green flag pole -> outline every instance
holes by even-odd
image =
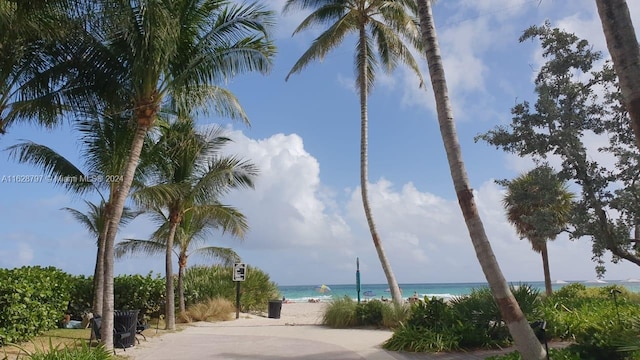
[[[357,258],[356,261],[357,266],[356,275],[356,284],[357,296],[357,300],[358,304],[359,304],[361,300],[360,295],[361,290],[360,277],[359,262],[359,258]]]

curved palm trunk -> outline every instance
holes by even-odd
[[[385,274],[392,297],[393,302],[397,304],[402,304],[402,296],[397,282],[385,253],[374,222],[368,196],[368,122],[367,105],[368,95],[367,72],[367,59],[366,31],[363,25],[360,29],[360,36],[359,69],[361,82],[360,87],[361,129],[360,166],[360,172],[361,194],[365,214],[375,248],[377,252],[381,265]]]
[[[438,120],[442,137],[446,152],[452,178],[458,199],[477,257],[497,304],[523,359],[528,360],[539,360],[545,357],[545,351],[536,337],[509,288],[497,262],[479,215],[465,169],[449,99],[447,86],[433,19],[430,0],[418,0],[420,22],[422,34],[426,47],[426,55],[437,108]]]
[[[179,297],[179,306],[180,312],[186,312],[186,307],[184,295],[184,276],[187,264],[187,258],[186,254],[180,254],[179,261],[178,287]]]
[[[107,228],[107,235],[105,239],[104,256],[104,282],[101,335],[104,345],[107,350],[113,349],[114,304],[114,246],[118,228],[122,215],[126,199],[129,193],[138,164],[145,137],[153,122],[156,113],[152,113],[145,117],[138,117],[138,123],[134,137],[131,145],[131,149],[120,186],[113,202],[112,216],[105,225]]]
[[[548,251],[547,242],[548,241],[544,240],[541,246],[541,255],[543,263],[544,276],[545,286],[546,295],[548,296],[552,295],[553,290],[552,288],[550,272],[549,264]]]
[[[165,252],[166,289],[165,290],[165,322],[166,320],[165,329],[168,330],[175,330],[175,294],[173,278],[173,266],[172,262],[173,258],[173,246],[176,230],[180,221],[179,215],[173,212],[170,216],[170,224],[171,224],[167,240]]]
[[[640,50],[626,0],[595,0],[602,25],[608,49],[614,64],[614,69],[619,79],[619,83],[626,107],[631,119],[631,124],[636,140],[636,144],[640,149]]]

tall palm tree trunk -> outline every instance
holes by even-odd
[[[165,322],[166,320],[165,329],[168,330],[175,330],[175,294],[173,278],[173,266],[172,262],[173,258],[173,246],[176,230],[180,221],[179,214],[173,213],[170,216],[170,229],[167,238],[165,253],[166,288],[165,299]]]
[[[479,215],[465,169],[454,121],[441,57],[431,7],[431,0],[418,0],[419,15],[422,34],[426,47],[426,55],[437,108],[438,120],[454,186],[458,199],[477,257],[497,304],[523,359],[528,360],[539,360],[544,358],[546,354],[544,349],[538,340],[510,290],[497,262]]]
[[[93,287],[94,293],[92,307],[93,314],[102,316],[104,285],[104,260],[105,246],[107,231],[106,220],[103,223],[104,228],[100,230],[100,233],[98,237],[98,246],[96,258],[96,262],[94,272]],[[108,203],[105,209],[105,219],[108,209]]]
[[[624,98],[624,102],[631,119],[631,124],[636,140],[636,144],[640,149],[640,50],[626,0],[595,0],[603,29],[608,49],[614,64],[614,69],[619,79],[620,88]]]
[[[129,193],[137,167],[144,142],[147,133],[153,123],[155,113],[151,113],[147,117],[138,117],[138,124],[136,128],[136,132],[131,145],[131,149],[121,184],[114,199],[111,219],[106,219],[107,235],[105,239],[104,256],[104,282],[101,335],[104,345],[107,350],[113,349],[114,307],[114,251],[115,239],[124,208],[125,202]]]
[[[186,307],[184,295],[184,276],[187,264],[187,257],[183,254],[181,254],[179,260],[178,286],[179,300],[179,306],[180,312],[186,312]]]
[[[549,261],[547,243],[546,239],[541,245],[541,255],[543,263],[544,278],[546,295],[548,296],[552,295],[553,290],[552,288]]]
[[[397,304],[402,304],[402,297],[396,280],[378,234],[369,203],[368,192],[368,112],[367,108],[368,100],[367,59],[366,31],[364,25],[360,29],[360,45],[363,49],[359,52],[360,91],[361,125],[360,169],[361,194],[365,215],[375,248],[388,283],[393,302]]]

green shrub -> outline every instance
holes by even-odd
[[[394,351],[425,352],[439,352],[459,349],[458,343],[459,337],[449,330],[442,331],[437,331],[433,330],[406,324],[401,324],[394,332],[391,338],[382,344],[383,348]]]
[[[60,270],[53,267],[24,267],[10,270],[0,269],[0,344],[25,341],[46,330],[55,328],[64,314],[70,299],[70,276]]]
[[[93,277],[86,277],[82,275],[71,277],[70,301],[68,310],[71,314],[71,318],[75,320],[82,320],[82,315],[86,312],[92,310],[93,292]]]
[[[399,305],[391,302],[388,306],[383,306],[383,315],[382,326],[386,328],[393,329],[398,327],[402,323],[406,322],[409,317],[411,312],[410,307],[404,304]]]
[[[120,310],[140,310],[138,317],[143,318],[155,317],[164,310],[165,286],[165,279],[157,275],[155,277],[150,273],[145,276],[139,275],[121,275],[114,278],[114,308]]]
[[[209,267],[199,266],[191,267],[186,270],[184,280],[185,304],[190,305],[206,301],[211,298],[221,297],[229,300],[235,303],[236,291],[236,285],[232,280],[232,268],[219,265]],[[257,268],[248,266],[245,281],[241,283],[241,302],[240,306],[242,311],[266,311],[270,300],[281,298],[276,284],[270,280],[269,275]]]
[[[35,351],[37,352],[30,353],[21,348],[25,355],[18,355],[16,360],[108,360],[112,359],[111,353],[102,346],[94,347],[90,347],[85,341],[75,342],[73,346],[64,346],[66,347],[53,346],[50,338],[49,349]]]
[[[549,358],[555,360],[582,360],[581,356],[568,348],[563,349],[549,349]],[[492,356],[486,358],[485,360],[521,360],[520,353],[516,351],[507,354]]]
[[[386,306],[381,301],[377,300],[371,300],[364,303],[356,304],[356,316],[358,325],[365,326],[382,326],[383,320],[383,308]]]
[[[327,304],[322,320],[322,324],[326,325],[333,328],[346,328],[358,326],[358,318],[356,314],[357,303],[347,296],[332,300]]]

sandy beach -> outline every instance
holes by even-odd
[[[117,353],[136,360],[213,359],[304,359],[308,360],[323,359],[377,359],[382,360],[399,359],[381,348],[380,344],[390,337],[392,333],[386,330],[332,329],[319,325],[325,303],[284,303],[282,307],[280,319],[241,313],[239,319],[230,321],[212,323],[204,322],[185,324],[183,330],[152,337],[125,351],[118,349]],[[149,329],[145,332],[153,333],[156,329]]]

